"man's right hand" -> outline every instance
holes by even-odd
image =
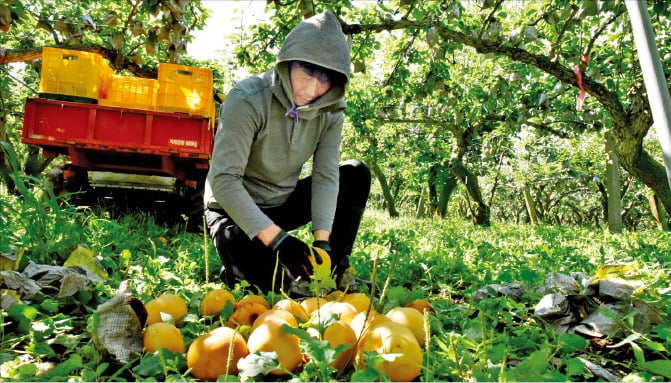
[[[268,246],[275,256],[276,253],[281,263],[287,268],[294,278],[301,277],[309,282],[312,272],[312,266],[309,260],[310,250],[308,245],[295,237],[287,234],[283,229],[272,242]]]

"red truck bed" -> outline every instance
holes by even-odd
[[[66,154],[70,156],[72,164],[87,170],[119,171],[132,173],[168,175],[180,180],[202,180],[207,171],[213,140],[213,129],[209,118],[185,114],[113,107],[39,98],[26,100],[22,142],[42,147],[47,155]]]

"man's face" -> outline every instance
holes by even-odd
[[[300,64],[293,62],[290,67],[290,78],[292,89],[292,93],[294,102],[297,106],[301,106],[309,104],[326,93],[330,89],[331,85],[330,81],[326,78],[322,76],[314,76],[307,72]]]

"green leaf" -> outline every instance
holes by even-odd
[[[530,371],[538,372],[539,373],[543,371],[547,368],[548,354],[543,351],[539,350],[531,353],[531,355],[527,358],[522,361],[519,366],[521,368],[527,369]]]
[[[138,365],[133,368],[133,372],[138,375],[150,378],[168,380],[165,376],[172,372],[184,371],[186,368],[186,361],[184,355],[180,353],[161,348],[157,352],[145,356]]]
[[[421,20],[424,18],[425,12],[422,8],[423,7],[414,7],[412,11],[413,18],[414,18],[419,21],[420,20]]]
[[[650,362],[641,363],[641,367],[652,373],[663,376],[663,377],[671,379],[671,361],[664,359],[657,359],[659,360],[648,361]]]
[[[644,364],[645,362],[645,358],[644,353],[640,346],[634,342],[630,342],[630,344],[633,350],[636,361],[640,364]]]
[[[29,379],[29,377],[33,377],[36,375],[37,371],[38,370],[36,365],[31,363],[27,363],[18,367],[16,373],[15,378],[18,378],[19,381],[23,380],[27,381],[34,380],[36,379]]]
[[[220,312],[220,314],[223,319],[223,320],[227,321],[233,313],[234,311],[234,307],[231,301],[227,300],[224,306]]]
[[[104,362],[102,363],[96,367],[96,372],[97,376],[101,376],[106,370],[109,366],[109,364],[108,362]]]
[[[55,358],[58,355],[56,353],[51,346],[45,343],[41,342],[37,343],[35,343],[33,350],[33,352],[41,357]]]
[[[40,305],[41,308],[48,312],[52,313],[56,313],[58,310],[61,303],[60,301],[53,299],[45,299]]]
[[[589,345],[589,341],[582,337],[576,334],[565,333],[558,337],[561,352],[571,353],[582,350]]]
[[[310,322],[311,326],[317,329],[319,333],[323,335],[325,330],[339,320],[339,315],[332,312],[330,312],[325,315],[313,315]]]
[[[54,368],[44,375],[54,380],[61,378],[58,380],[66,381],[69,376],[73,371],[81,369],[84,367],[83,360],[79,354],[72,354],[70,358],[59,364]]]
[[[375,368],[365,367],[367,368],[357,370],[352,374],[351,379],[352,382],[374,382],[379,380],[380,373]]]
[[[393,286],[395,287],[390,287],[387,291],[386,299],[384,304],[385,308],[389,308],[401,306],[404,306],[408,299],[410,292],[407,288],[400,286]]]
[[[123,266],[126,267],[129,265],[132,258],[132,253],[130,250],[126,249],[124,249],[123,251],[122,249],[121,255],[120,257],[123,262]]]
[[[9,316],[13,319],[18,323],[18,330],[23,333],[27,333],[30,332],[31,326],[31,322],[37,317],[38,311],[35,307],[25,304],[15,304],[10,307],[8,312]]]
[[[158,353],[154,353],[142,359],[141,361],[137,366],[133,368],[133,372],[138,375],[145,377],[158,376],[163,374],[163,370],[161,361]]]
[[[16,304],[11,306],[8,312],[9,316],[13,319],[18,321],[22,320],[26,320],[30,321],[36,318],[38,311],[35,307],[25,304]]]
[[[278,361],[276,352],[258,352],[256,353],[247,355],[246,357],[242,358],[238,361],[239,375],[244,380],[261,375],[265,375],[277,368],[281,367]]]
[[[597,15],[599,11],[598,8],[597,0],[583,0],[582,7],[582,16],[593,16]]]
[[[504,343],[499,343],[490,348],[487,352],[488,359],[493,363],[497,363],[503,360],[504,357],[506,352],[507,347]]]
[[[637,333],[631,333],[628,337],[614,345],[607,347],[610,348],[616,348],[620,347],[624,345],[631,345],[632,349],[637,362],[641,364],[645,363],[645,356],[643,351],[641,347],[633,341],[640,339],[641,335]]]
[[[319,248],[312,247],[310,248],[311,256],[311,261],[313,268],[313,274],[310,276],[311,282],[309,286],[311,291],[318,294],[321,290],[328,291],[337,288],[336,283],[331,274],[330,265],[325,262],[320,264],[312,261],[318,257],[316,253],[324,253],[320,256],[329,256],[326,252]]]
[[[545,381],[543,374],[547,369],[548,365],[548,354],[544,351],[538,350],[533,352],[516,367],[513,369],[506,371],[504,375],[510,380],[519,381]]]
[[[86,290],[81,290],[77,292],[76,297],[80,304],[85,305],[89,303],[92,299],[94,294],[90,291]]]
[[[108,275],[107,271],[102,266],[99,260],[91,249],[81,245],[72,251],[68,258],[64,263],[63,266],[68,267],[81,266],[85,267],[94,274],[103,279],[107,279]]]
[[[538,279],[539,278],[539,274],[537,271],[529,269],[524,269],[520,271],[520,277],[525,281],[534,281]]]
[[[219,382],[239,382],[243,381],[237,376],[231,375],[220,375],[217,379],[216,381]]]
[[[12,11],[18,18],[18,19],[22,20],[26,19],[27,16],[29,16],[25,10],[24,6],[20,0],[14,0],[10,6],[10,7]]]
[[[576,376],[581,375],[583,374],[585,370],[585,366],[583,362],[579,359],[577,358],[572,358],[566,361],[566,371],[568,376]]]
[[[641,343],[651,350],[658,352],[668,352],[667,348],[661,343],[653,341],[645,340],[641,340]]]
[[[374,351],[366,351],[363,353],[364,359],[364,368],[356,370],[352,375],[350,380],[354,382],[363,382],[384,381],[388,380],[379,370],[374,367],[385,359],[378,353]]]
[[[318,339],[313,337],[306,331],[300,328],[295,328],[285,324],[281,327],[286,333],[299,337],[300,341],[300,346],[304,354],[310,359],[310,363],[313,363],[319,366],[318,374],[319,372],[318,380],[322,381],[326,381],[335,370],[329,366],[330,363],[336,360],[338,354],[330,345],[327,341]],[[343,344],[344,348],[339,351],[341,352],[349,347]]]
[[[654,334],[655,333],[661,338],[666,340],[666,342],[671,343],[671,324],[669,323],[663,323],[656,326],[653,330]]]

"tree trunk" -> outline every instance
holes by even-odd
[[[421,218],[426,217],[426,205],[425,200],[426,198],[424,189],[422,189],[420,193],[419,199],[417,205],[416,212],[415,216],[417,217],[415,218]]]
[[[429,210],[431,214],[437,214],[438,208],[438,184],[438,164],[434,164],[429,167],[428,176],[428,200]]]
[[[621,188],[619,177],[619,162],[617,154],[615,150],[616,142],[611,132],[606,132],[606,149],[607,157],[606,170],[607,208],[607,216],[610,231],[614,233],[621,233],[623,229],[622,220],[622,209],[620,192]]]
[[[655,194],[651,192],[648,195],[649,202],[652,214],[656,222],[659,229],[665,231],[669,231],[669,226],[668,217],[665,212],[661,207],[657,198]]]
[[[6,185],[6,190],[10,192],[14,192],[14,184],[10,176],[11,171],[9,161],[5,152],[4,148],[0,147],[0,181]],[[0,142],[8,142],[7,127],[6,128],[7,120],[7,115],[5,106],[4,99],[0,92]]]
[[[598,178],[595,182],[598,190],[601,196],[600,200],[601,204],[601,210],[604,221],[608,223],[609,211],[608,206],[609,202],[608,200],[609,196],[606,185]]]
[[[429,205],[431,213],[442,218],[446,217],[448,202],[453,192],[457,185],[457,179],[452,174],[447,173],[439,193],[438,180],[439,167],[445,164],[433,164],[429,170]]]
[[[642,80],[635,82],[632,88],[628,90],[628,108],[621,102],[617,91],[587,76],[583,76],[582,81],[585,91],[603,105],[613,122],[613,133],[616,140],[616,152],[623,168],[634,177],[653,190],[666,210],[667,214],[671,215],[671,190],[664,165],[653,158],[643,147],[643,141],[653,123],[652,115]],[[560,61],[541,54],[533,54],[521,48],[504,44],[497,41],[487,41],[463,32],[441,27],[438,32],[444,39],[462,43],[475,48],[478,53],[483,54],[492,53],[506,56],[512,60],[525,63],[540,69],[561,81],[577,88],[578,84],[577,77],[570,66],[564,65]]]
[[[654,191],[657,197],[662,204],[667,213],[671,215],[671,190],[669,187],[665,168],[640,147],[635,147],[634,142],[630,140],[621,140],[617,153],[623,167],[633,176]]]
[[[446,216],[448,203],[451,196],[457,185],[457,179],[450,174],[445,180],[441,192],[438,202],[437,209],[438,214],[443,218]]]
[[[459,178],[466,187],[468,194],[475,205],[475,209],[472,209],[472,213],[476,224],[482,226],[491,226],[490,217],[490,211],[489,206],[487,206],[483,199],[476,176],[466,169],[466,168],[461,161],[453,161],[450,165],[450,171],[455,177]]]
[[[400,215],[396,209],[394,199],[389,185],[386,177],[384,173],[380,168],[376,160],[370,160],[371,169],[380,184],[390,217],[397,217]]]
[[[526,208],[532,225],[538,225],[539,222],[536,207],[535,202],[531,193],[530,187],[526,184],[523,187],[523,195],[525,203]]]

